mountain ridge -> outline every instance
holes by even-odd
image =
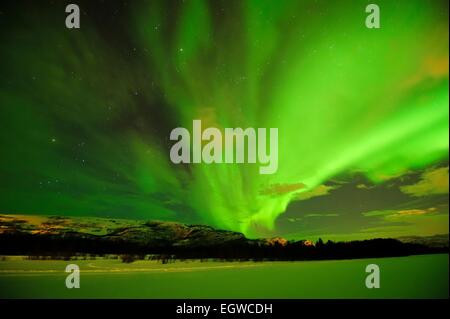
[[[167,255],[184,258],[239,258],[288,260],[311,259],[331,259],[397,256],[416,254],[442,252],[448,248],[448,236],[442,235],[427,237],[409,236],[402,239],[380,238],[361,241],[337,242],[319,240],[315,243],[308,240],[289,241],[281,237],[248,239],[242,233],[225,230],[218,230],[208,225],[186,224],[174,222],[109,219],[94,217],[75,217],[20,215],[5,215],[0,215],[0,254],[66,254],[84,252],[97,254],[114,253],[147,254]]]

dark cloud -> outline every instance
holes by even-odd
[[[330,187],[332,191],[324,192],[318,196],[306,197],[302,200],[292,202],[288,207],[285,213],[277,219],[277,228],[280,233],[289,234],[293,233],[300,234],[322,233],[337,234],[352,234],[372,229],[381,233],[383,229],[387,231],[392,228],[409,227],[413,224],[408,218],[417,217],[432,218],[437,215],[443,215],[448,216],[448,198],[446,194],[442,194],[446,188],[448,193],[448,168],[447,163],[442,163],[434,167],[406,173],[381,184],[373,184],[361,174],[354,174],[345,178],[345,182],[340,183],[339,187]],[[415,196],[420,192],[423,196]],[[428,224],[424,223],[424,228]]]

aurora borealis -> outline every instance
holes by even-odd
[[[448,2],[418,0],[378,1],[271,1],[267,0],[223,1],[180,0],[176,1],[77,1],[82,11],[80,30],[67,30],[64,25],[66,1],[26,2],[3,1],[0,5],[0,75],[0,214],[34,214],[170,220],[191,223],[199,223],[242,232],[251,237],[262,236],[353,238],[448,233],[448,144],[449,140],[448,41]],[[176,127],[190,127],[194,119],[213,127],[257,127],[278,128],[279,142],[278,169],[274,175],[259,175],[259,164],[173,164],[169,157],[171,130]],[[364,24],[367,3],[378,3],[381,11],[381,29],[367,29]]]

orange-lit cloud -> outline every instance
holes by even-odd
[[[323,196],[329,194],[331,190],[333,190],[337,188],[337,186],[330,186],[326,185],[322,184],[324,185],[320,185],[313,189],[312,190],[299,193],[296,197],[297,200],[304,200],[319,196]]]
[[[428,170],[422,174],[421,179],[418,183],[410,185],[403,186],[399,187],[402,192],[412,196],[419,197],[430,195],[439,194],[445,194],[449,192],[449,167],[443,167],[435,169]]]
[[[274,184],[265,189],[260,192],[263,195],[281,195],[293,192],[302,189],[306,187],[306,185],[302,183],[293,183],[291,184]]]

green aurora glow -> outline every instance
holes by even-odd
[[[83,12],[80,31],[64,29],[64,4],[42,6],[33,11],[5,5],[0,16],[1,27],[0,146],[0,212],[11,213],[107,216],[198,222],[255,236],[276,232],[276,223],[291,203],[338,177],[360,174],[375,186],[415,170],[423,170],[448,159],[449,104],[448,77],[448,5],[446,1],[377,1],[381,9],[381,29],[368,29],[364,26],[366,1],[153,1],[131,5],[79,2]],[[260,175],[255,164],[205,164],[173,165],[169,158],[169,131],[177,126],[191,127],[193,119],[201,119],[204,126],[227,127],[275,127],[279,129],[279,166],[276,175]]]

